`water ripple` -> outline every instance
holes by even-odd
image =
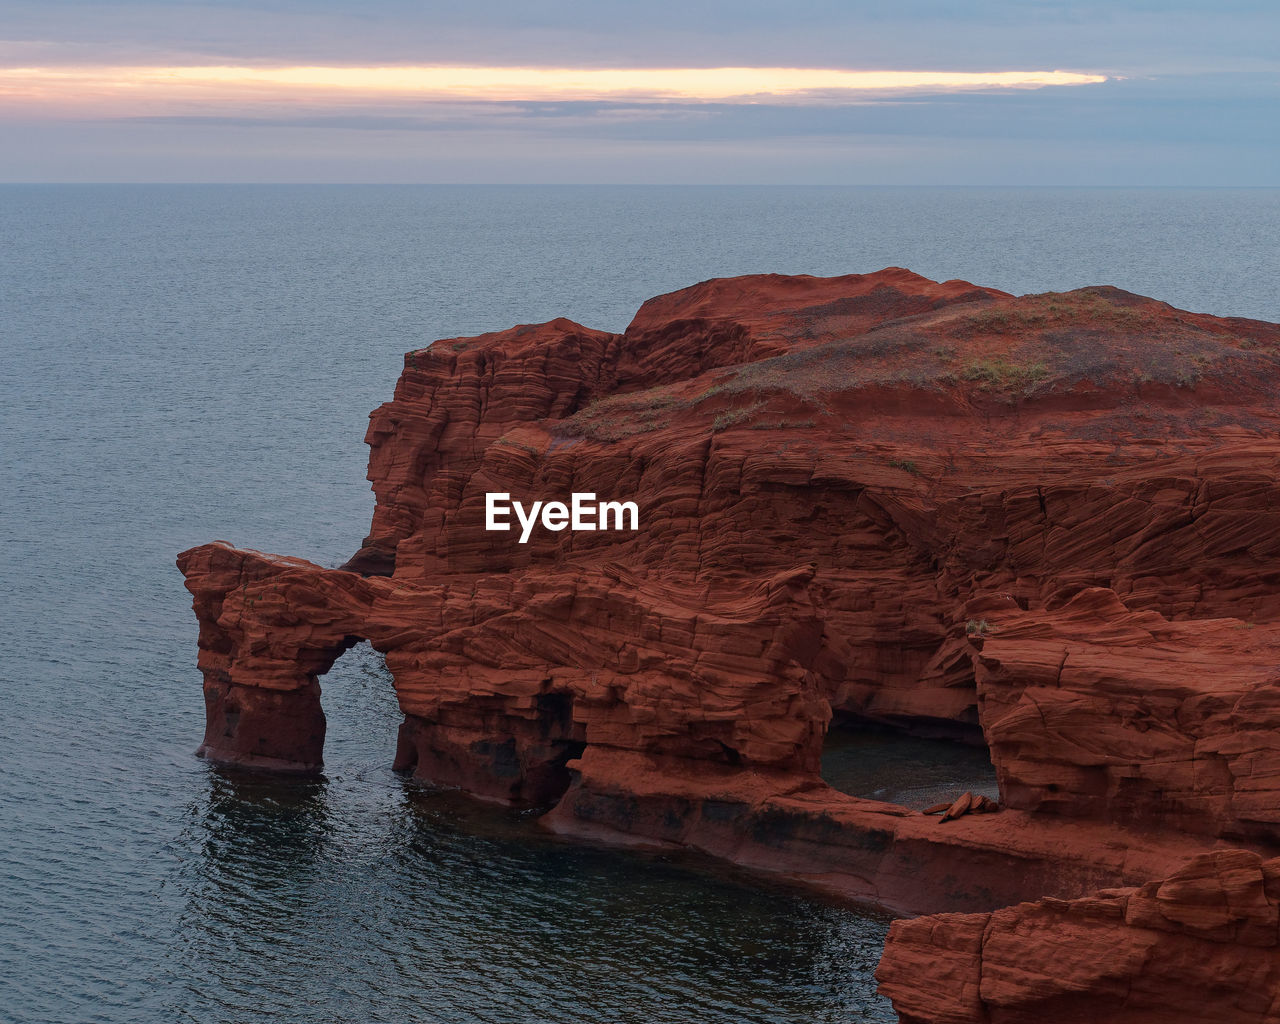
[[[325,780],[283,781],[216,770],[191,757],[203,729],[194,622],[173,555],[216,536],[337,565],[365,533],[373,503],[365,479],[367,413],[388,396],[405,351],[436,338],[567,316],[600,328],[620,329],[645,298],[713,276],[746,272],[849,273],[896,265],[1025,292],[1109,282],[1196,309],[1276,318],[1278,191],[283,188],[0,186],[0,522],[0,1021],[47,1024],[565,1021],[757,1024],[891,1019],[870,978],[887,923],[691,859],[645,856],[559,844],[529,819],[410,786],[389,771],[396,725],[386,671],[366,647],[349,651],[323,685],[332,729]]]

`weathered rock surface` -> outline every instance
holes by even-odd
[[[1110,821],[1159,823],[1213,835],[1275,839],[1280,817],[1280,630],[1274,622],[1216,618],[1172,621],[1154,611],[1130,611],[1110,589],[1064,590],[1039,610],[990,611],[991,633],[982,641],[976,665],[981,714],[1006,801],[1013,806]]]
[[[434,344],[408,355],[393,400],[373,413],[367,438],[377,511],[361,550],[340,570],[210,543],[178,557],[199,618],[208,726],[201,752],[217,760],[312,771],[321,764],[324,726],[318,678],[349,645],[365,638],[385,654],[404,716],[396,765],[494,800],[553,806],[544,821],[559,832],[606,840],[691,846],[907,913],[992,909],[1043,895],[1065,898],[1171,875],[1194,854],[1232,844],[1267,851],[1280,842],[1280,374],[1280,325],[1196,315],[1110,288],[1023,297],[897,270],[833,279],[762,276],[707,282],[648,302],[621,336],[562,321]],[[833,717],[987,740],[1000,781],[1002,811],[940,819],[833,792],[818,775],[823,736]],[[528,503],[582,492],[639,505],[637,531],[500,533],[484,529],[487,491]]]
[[[877,974],[883,992],[891,998],[903,1024],[1139,1024],[1272,1024],[1280,1019],[1280,859],[1265,860],[1249,851],[1230,850],[1201,855],[1164,879],[1069,901],[1045,899],[983,914],[948,914],[894,922]]]

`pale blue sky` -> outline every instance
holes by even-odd
[[[1244,0],[1083,3],[1006,0],[865,2],[736,3],[408,2],[401,0],[91,4],[8,0],[0,27],[0,69],[209,65],[294,66],[480,65],[631,68],[728,66],[968,72],[1065,70],[1107,77],[1104,83],[1039,88],[771,97],[752,102],[644,97],[494,100],[372,95],[182,97],[140,100],[127,90],[62,85],[56,103],[12,86],[0,98],[0,181],[300,181],[918,184],[1280,185],[1280,4]]]

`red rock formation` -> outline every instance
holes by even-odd
[[[622,842],[679,843],[794,876],[904,912],[993,908],[1020,899],[1145,881],[1223,837],[1262,844],[1280,840],[1272,780],[1280,776],[1280,752],[1270,742],[1277,597],[1280,326],[1200,316],[1109,288],[1023,297],[894,271],[835,279],[756,277],[709,282],[647,302],[622,336],[562,321],[436,344],[408,355],[394,399],[373,413],[368,438],[377,511],[362,550],[338,571],[213,543],[179,556],[198,615],[208,717],[203,753],[218,760],[311,769],[320,763],[324,725],[317,679],[350,644],[365,638],[385,654],[404,714],[396,765],[491,799],[554,806],[550,828]],[[817,774],[823,735],[832,714],[989,739],[1008,811],[940,821],[832,792]],[[487,491],[529,502],[583,492],[640,505],[636,532],[535,531],[528,542],[484,528]]]
[[[1276,838],[1280,817],[1280,625],[1230,619],[1171,620],[1153,611],[1131,612],[1111,590],[1088,588],[1059,594],[1038,611],[990,610],[990,632],[981,640],[977,668],[981,715],[1006,802],[1013,807],[1115,821],[1158,823],[1228,837]],[[1253,603],[1266,605],[1266,593]]]
[[[1069,901],[1046,899],[984,914],[948,914],[894,922],[877,977],[904,1024],[1180,1024],[1271,1024],[1280,1019],[1280,859],[1267,860],[1242,849],[1200,855],[1163,880]]]

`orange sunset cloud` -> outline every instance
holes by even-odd
[[[593,68],[434,66],[327,66],[256,67],[252,66],[127,66],[37,67],[0,69],[0,101],[10,108],[25,104],[93,113],[155,110],[156,106],[258,102],[349,102],[362,100],[523,101],[645,100],[667,102],[819,102],[861,94],[878,94],[1036,88],[1093,84],[1108,80],[1105,75],[1058,71],[885,71],[768,67],[667,68]]]

